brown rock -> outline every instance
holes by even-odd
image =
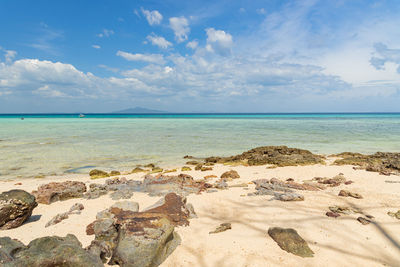
[[[313,257],[314,252],[309,248],[307,242],[298,234],[296,230],[289,228],[288,229],[277,227],[272,227],[274,228],[269,228],[268,233],[273,240],[278,244],[280,248],[288,252],[298,256],[305,257]]]
[[[351,192],[346,190],[341,190],[338,195],[340,196],[347,197],[351,197],[359,199],[362,199],[363,198],[360,194]]]
[[[358,221],[362,224],[365,225],[369,224],[372,222],[370,220],[362,217],[358,217],[357,220]]]
[[[326,211],[326,216],[336,218],[342,216],[340,214],[336,212],[328,211],[327,213]]]
[[[227,230],[232,229],[231,224],[232,223],[221,223],[223,224],[219,224],[221,225],[219,226],[214,230],[209,232],[209,234],[213,234],[223,232]]]
[[[36,198],[37,202],[43,204],[50,204],[57,201],[61,201],[73,198],[78,198],[83,197],[84,192],[86,192],[86,187],[83,182],[73,181],[68,181],[64,182],[53,182],[39,186],[37,191],[33,191],[32,193]]]
[[[225,172],[221,175],[221,178],[228,178],[235,179],[240,178],[240,175],[236,172],[238,171],[232,170]]]

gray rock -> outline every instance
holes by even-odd
[[[111,208],[117,208],[128,211],[137,212],[139,211],[139,204],[137,202],[129,201],[119,201],[121,202],[117,202],[112,205]]]

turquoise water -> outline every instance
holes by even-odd
[[[162,166],[170,166],[184,163],[183,156],[187,154],[200,157],[216,155],[233,155],[257,146],[270,145],[285,145],[308,149],[316,153],[328,154],[346,151],[369,153],[380,151],[400,152],[400,113],[371,113],[369,114],[148,114],[125,115],[115,114],[89,114],[84,118],[78,118],[78,114],[42,115],[0,115],[0,179],[35,176],[39,174],[61,174],[71,172],[86,172],[95,167],[108,170],[115,169],[121,170],[133,168],[137,164],[154,162]]]

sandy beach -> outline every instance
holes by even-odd
[[[395,175],[387,176],[363,170],[356,170],[350,165],[341,166],[331,165],[335,158],[328,158],[326,165],[295,166],[268,168],[264,165],[258,166],[229,166],[217,164],[209,171],[188,171],[183,173],[190,175],[196,180],[203,180],[206,175],[215,175],[219,177],[206,180],[211,184],[219,178],[224,171],[236,170],[241,177],[227,182],[229,186],[246,183],[249,187],[231,187],[211,193],[189,194],[186,201],[192,204],[198,218],[190,219],[190,225],[174,227],[183,241],[160,266],[343,266],[400,266],[400,252],[399,241],[400,223],[396,218],[389,216],[387,212],[396,212],[400,206],[399,190],[400,186],[400,176]],[[86,234],[86,226],[94,221],[98,212],[108,208],[115,202],[108,194],[95,199],[84,199],[80,198],[54,202],[50,205],[40,204],[34,209],[31,217],[22,225],[16,228],[2,231],[0,235],[18,239],[26,244],[35,238],[54,235],[63,236],[74,234],[84,247],[89,246],[94,237]],[[333,177],[339,173],[355,183],[347,185],[343,184],[318,191],[301,191],[305,201],[279,201],[268,195],[256,196],[247,196],[256,190],[252,180],[277,178],[284,181],[291,177],[297,183],[317,177]],[[308,244],[315,255],[310,258],[303,258],[289,253],[281,249],[267,233],[270,227],[294,228]],[[87,175],[66,175],[63,176],[0,182],[0,191],[4,192],[13,189],[22,189],[30,192],[37,189],[39,185],[55,181],[83,181],[87,186],[92,182],[101,183],[107,178],[93,180]],[[55,225],[45,227],[46,223],[57,214],[68,210],[75,203],[81,203],[85,206],[81,214],[75,214]],[[334,219],[325,215],[329,207],[335,205],[348,206],[359,209],[361,213],[344,215]],[[139,210],[142,210],[158,201],[162,197],[152,196],[142,192],[135,192],[129,200],[139,203]],[[363,195],[362,199],[337,196],[341,188]],[[232,229],[216,234],[208,234],[222,223],[231,223]],[[365,226],[355,219],[361,215],[372,215],[371,223]],[[144,173],[136,173],[117,176],[135,180],[143,180]],[[178,171],[167,175],[175,175],[182,172]]]

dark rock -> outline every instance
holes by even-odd
[[[20,250],[25,249],[26,247],[23,243],[15,239],[11,239],[10,237],[0,237],[0,265],[3,266],[2,264],[13,261],[13,255]]]
[[[203,165],[201,164],[199,164],[195,166],[195,170],[201,170],[203,167]]]
[[[213,234],[223,232],[232,228],[231,225],[231,223],[221,223],[223,224],[219,224],[221,225],[219,226],[214,230],[209,232],[209,234]]]
[[[187,159],[192,159],[195,157],[187,155],[186,155],[182,158]]]
[[[341,190],[338,195],[339,196],[347,197],[351,197],[359,199],[362,199],[363,198],[360,194],[351,192],[346,190]]]
[[[233,170],[229,170],[231,171],[224,172],[221,176],[221,178],[228,178],[235,179],[240,178],[240,175],[236,172],[238,171]]]
[[[23,224],[31,215],[33,210],[37,205],[35,197],[27,192],[23,190],[10,190],[0,194],[0,229],[8,229],[15,228]]]
[[[187,166],[183,166],[181,169],[181,171],[191,171],[192,169],[191,168]]]
[[[96,169],[89,171],[89,174],[92,180],[93,179],[109,177],[110,176],[107,172],[100,170]]]
[[[74,235],[69,234],[65,237],[60,237],[54,236],[38,238],[30,242],[27,247],[21,247],[12,254],[12,260],[1,265],[7,267],[22,267],[26,266],[35,267],[48,267],[53,266],[76,267],[99,267],[103,265],[99,258],[97,258],[90,254],[81,247],[81,244]]]
[[[392,217],[396,218],[400,220],[400,210],[396,211],[398,212],[388,212],[387,214]]]
[[[204,171],[210,171],[214,169],[211,167],[203,167],[199,170]]]
[[[145,170],[139,167],[134,168],[131,172],[131,173],[135,173],[146,172]]]
[[[253,165],[261,165],[272,164],[278,166],[290,166],[305,165],[323,163],[323,157],[309,152],[311,151],[294,148],[289,148],[286,146],[265,146],[252,149],[239,155],[228,157],[212,157],[204,159],[206,162],[221,163],[235,163]]]
[[[326,216],[336,218],[342,216],[340,214],[336,212],[328,211],[327,213],[326,211]]]
[[[117,176],[122,174],[118,171],[113,170],[115,171],[111,171],[109,175],[110,176]]]
[[[144,166],[146,168],[155,168],[155,164],[151,163]]]
[[[349,185],[355,182],[352,181],[350,180],[343,183],[346,185]]]
[[[197,161],[196,161],[189,161],[185,163],[188,165],[197,165],[201,163]]]
[[[96,184],[90,184],[89,187],[89,191],[84,194],[83,197],[83,198],[88,199],[94,199],[99,198],[99,197],[108,193],[107,187],[106,185]]]
[[[273,228],[269,228],[268,233],[273,240],[278,244],[280,248],[288,252],[298,256],[305,257],[313,257],[314,252],[311,250],[305,240],[298,234],[296,230],[290,228],[286,228],[274,227]]]
[[[78,198],[83,197],[84,192],[86,192],[86,187],[83,182],[73,181],[68,181],[64,182],[51,182],[51,183],[39,186],[38,190],[31,193],[36,197],[37,202],[43,204],[50,204],[57,201],[61,201],[73,198]]]
[[[343,206],[331,206],[330,205],[329,210],[335,213],[347,214],[356,213],[360,213],[360,211],[354,208]]]
[[[370,220],[362,217],[358,217],[357,220],[358,221],[362,224],[365,225],[369,224],[372,222]]]

